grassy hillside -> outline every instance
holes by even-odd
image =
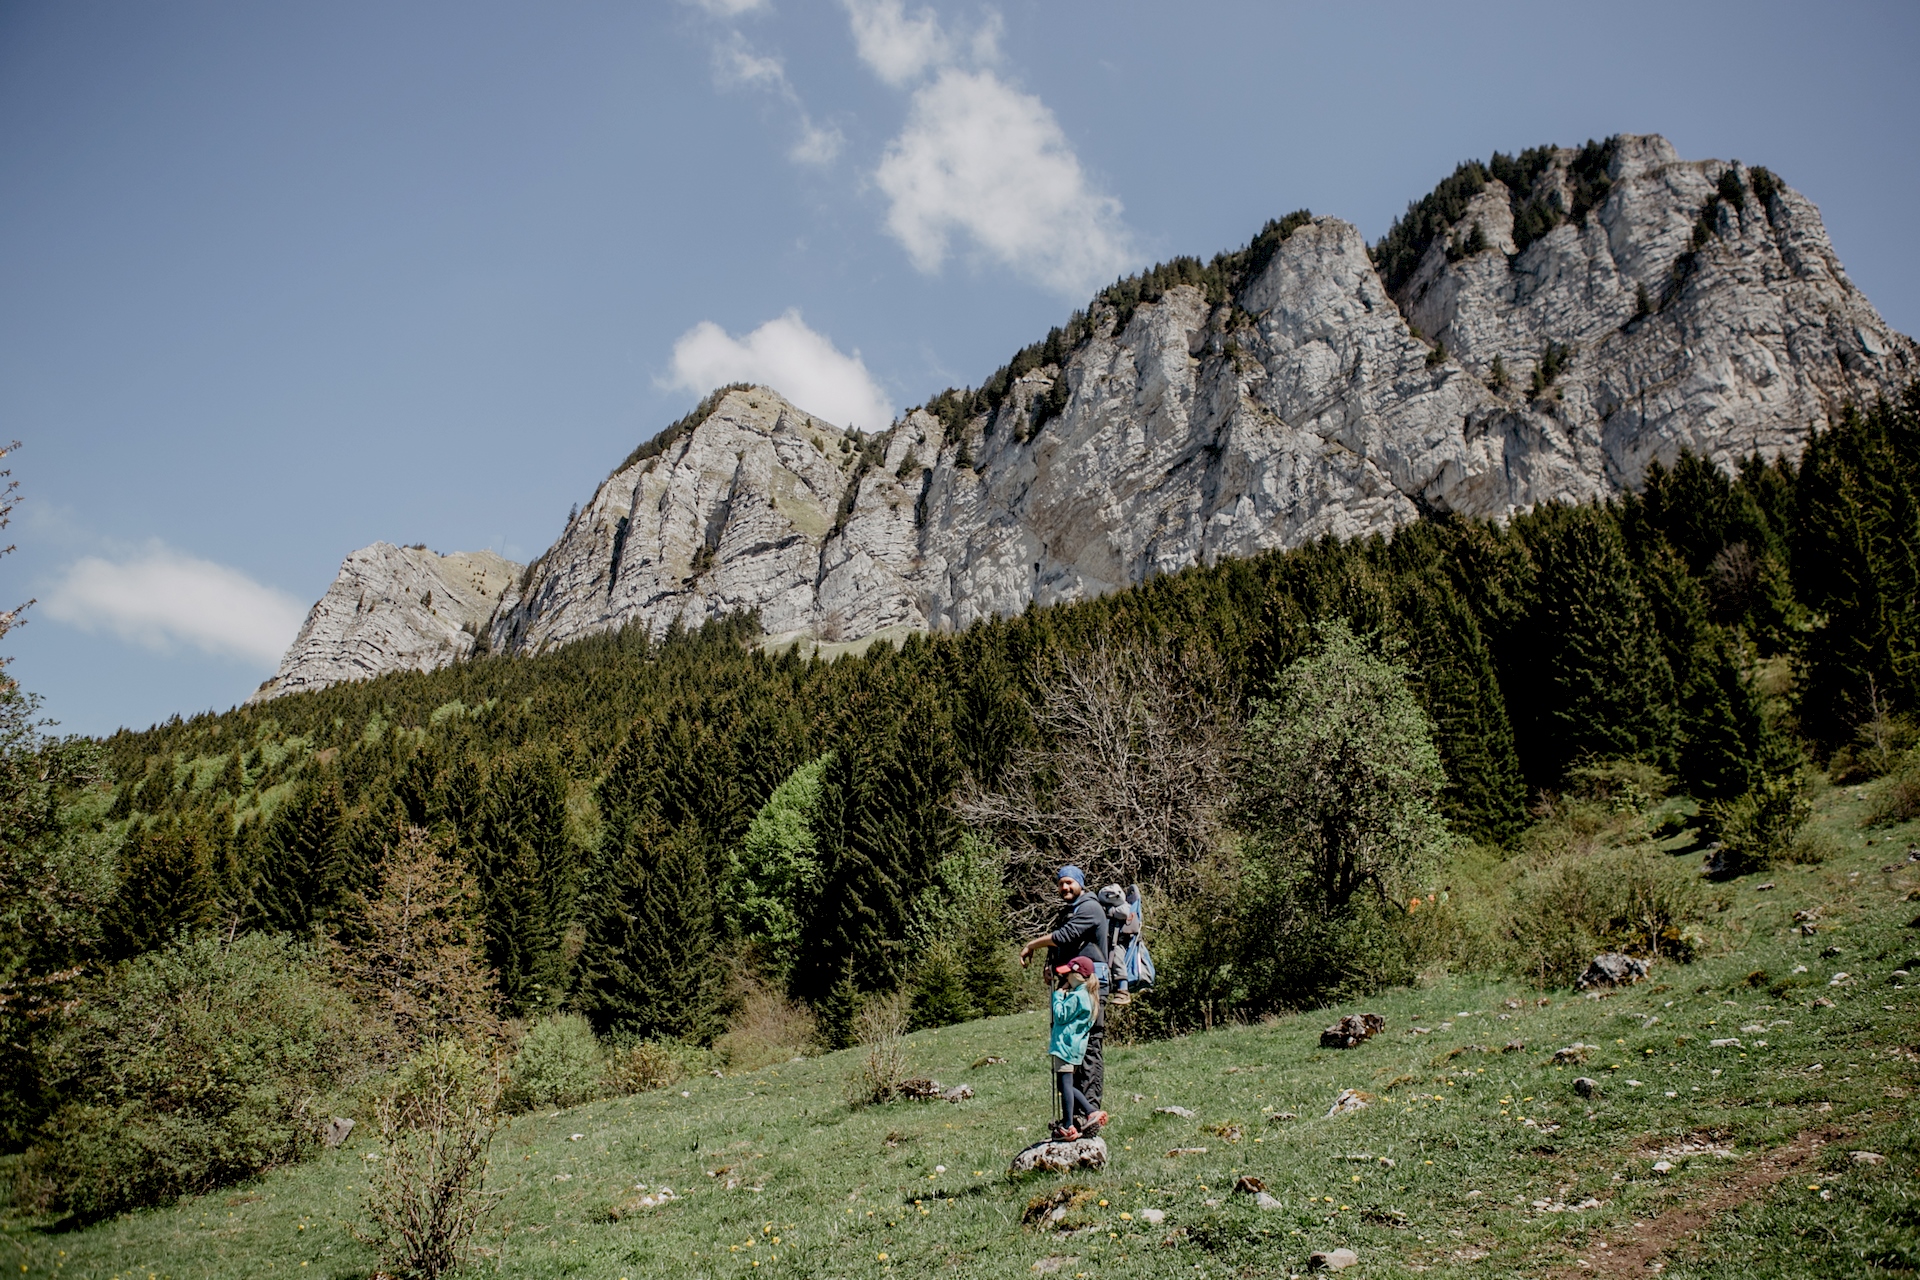
[[[1316,1036],[1338,1009],[1109,1050],[1112,1166],[1100,1175],[1007,1178],[1008,1158],[1043,1133],[1048,1107],[1040,1014],[980,1020],[911,1037],[914,1070],[975,1087],[972,1101],[848,1109],[841,1090],[857,1049],[511,1122],[496,1137],[487,1186],[498,1196],[475,1271],[527,1276],[1010,1276],[1040,1270],[1071,1276],[1298,1275],[1312,1249],[1355,1248],[1361,1276],[1647,1274],[1650,1257],[1670,1276],[1853,1276],[1920,1266],[1919,1141],[1911,1116],[1920,1026],[1913,991],[1888,975],[1920,959],[1920,930],[1910,930],[1920,866],[1905,856],[1920,824],[1864,829],[1872,788],[1825,791],[1814,822],[1841,850],[1822,865],[1782,868],[1713,886],[1722,904],[1701,959],[1690,965],[1657,964],[1649,982],[1604,999],[1445,975],[1358,1005],[1386,1014],[1387,1032],[1355,1051],[1320,1050]],[[6,1223],[0,1259],[23,1275],[117,1277],[365,1276],[371,1259],[352,1236],[371,1148],[363,1129],[342,1150],[240,1187],[60,1235]],[[1044,1229],[1022,1224],[1030,1202],[1072,1186],[1066,1219]],[[626,1212],[638,1184],[671,1186],[682,1198],[661,1208]],[[1328,1118],[1334,1094],[1352,1086],[1378,1096],[1366,1111]],[[1242,1175],[1260,1178],[1281,1207],[1263,1210],[1233,1186]],[[1583,1067],[1552,1066],[1551,1053],[1578,1040],[1597,1047]],[[1602,1096],[1587,1102],[1571,1086],[1582,1073],[1600,1081]],[[1816,935],[1800,934],[1793,913],[1817,910]],[[1154,1111],[1173,1104],[1195,1111],[1193,1120]]]

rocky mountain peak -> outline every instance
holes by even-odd
[[[962,628],[981,618],[1099,594],[1190,565],[1297,545],[1320,536],[1386,533],[1428,511],[1498,518],[1541,502],[1600,499],[1639,485],[1649,465],[1688,449],[1728,465],[1751,454],[1790,455],[1842,404],[1891,393],[1920,373],[1914,342],[1889,328],[1841,270],[1813,204],[1767,171],[1726,161],[1681,161],[1663,137],[1624,135],[1580,148],[1542,148],[1460,168],[1370,249],[1356,228],[1336,218],[1289,215],[1237,254],[1173,263],[1102,292],[1085,313],[969,393],[945,393],[876,435],[849,434],[760,387],[726,388],[626,460],[533,565],[505,576],[475,628],[495,652],[530,653],[630,622],[654,631],[754,609],[771,640],[848,641],[886,631]],[[262,695],[458,658],[471,648],[405,604],[412,581],[382,543],[353,555]],[[394,582],[388,595],[368,588],[378,563]]]

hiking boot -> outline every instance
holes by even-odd
[[[1105,1127],[1109,1122],[1109,1114],[1104,1110],[1100,1110],[1082,1119],[1081,1128],[1097,1132]]]
[[[1081,1132],[1079,1128],[1072,1126],[1067,1126],[1059,1131],[1058,1140],[1065,1142],[1073,1142],[1079,1140],[1081,1136]]]

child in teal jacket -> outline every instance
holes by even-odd
[[[1074,1084],[1074,1070],[1084,1059],[1098,1005],[1098,991],[1091,959],[1077,957],[1053,968],[1057,984],[1051,998],[1052,1021],[1049,1039],[1049,1053],[1061,1103],[1061,1118],[1051,1126],[1054,1138],[1067,1141],[1077,1140],[1084,1124],[1104,1126],[1109,1118],[1104,1111],[1089,1112],[1089,1103]]]

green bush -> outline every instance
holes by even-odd
[[[1702,941],[1697,927],[1705,915],[1706,903],[1698,881],[1663,856],[1642,848],[1564,856],[1524,869],[1507,889],[1506,919],[1503,931],[1505,967],[1545,988],[1569,986],[1595,955],[1606,950],[1684,963],[1692,960]]]
[[[57,1037],[51,1060],[56,1092],[67,1101],[40,1127],[23,1163],[24,1198],[35,1207],[88,1220],[220,1186],[300,1158],[318,1139],[314,1098],[339,1082],[358,1055],[349,1002],[324,982],[324,972],[309,950],[280,935],[253,935],[228,941],[212,936],[184,939],[110,971],[81,989],[79,1004]]]
[[[513,1059],[510,1084],[505,1101],[511,1107],[521,1110],[552,1106],[567,1107],[590,1101],[600,1093],[606,1075],[607,1055],[584,1016],[563,1013],[541,1019],[527,1033]]]
[[[1717,875],[1736,876],[1765,868],[1791,848],[1810,815],[1812,808],[1803,795],[1802,781],[1795,775],[1765,777],[1749,792],[1730,802],[1712,802],[1703,808],[1703,817],[1720,846],[1711,865]]]

